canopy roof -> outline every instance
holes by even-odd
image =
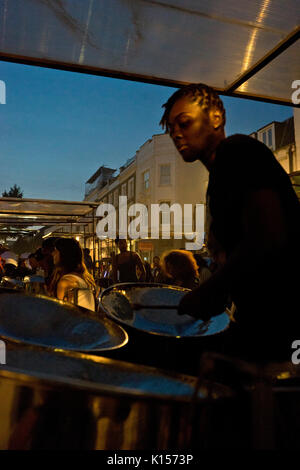
[[[204,82],[224,94],[292,105],[292,82],[300,78],[300,0],[178,0],[3,0],[0,4],[0,59],[10,61],[64,69],[173,86],[196,82]]]
[[[35,231],[37,226],[73,224],[87,224],[93,221],[93,213],[99,204],[91,202],[72,202],[64,201],[42,200],[11,198],[0,198],[0,231],[9,226],[20,227],[20,232],[24,231],[24,227],[32,227]]]

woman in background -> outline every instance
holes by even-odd
[[[195,259],[191,253],[185,250],[173,250],[164,254],[162,260],[162,268],[163,274],[169,278],[170,284],[180,286],[186,288],[193,289],[199,286],[198,271],[198,267]]]
[[[76,304],[85,308],[95,311],[95,299],[94,295],[95,287],[95,282],[93,277],[88,271],[83,260],[83,253],[80,245],[74,238],[59,238],[55,243],[55,247],[53,253],[54,270],[49,287],[49,291],[50,295],[54,296],[61,300],[71,300],[70,293],[78,293],[73,298]]]

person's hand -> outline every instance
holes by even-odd
[[[225,311],[227,299],[227,295],[223,292],[219,290],[212,284],[206,282],[201,286],[185,295],[181,300],[178,307],[178,314],[181,315],[186,314],[206,321],[212,317],[221,314]]]

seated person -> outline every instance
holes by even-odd
[[[16,276],[20,278],[24,278],[26,276],[30,276],[32,273],[31,267],[28,261],[28,254],[26,253],[24,253],[20,256],[17,269]]]
[[[185,250],[171,250],[163,255],[162,264],[162,270],[164,274],[169,280],[170,284],[190,289],[194,289],[195,287],[199,286],[198,273],[198,267],[195,259],[191,253]]]
[[[83,260],[83,253],[80,245],[74,238],[60,238],[56,240],[53,252],[54,271],[48,288],[49,294],[56,297],[61,300],[70,301],[90,310],[95,311],[95,301],[94,292],[96,287],[95,282],[92,276],[88,271]]]
[[[154,256],[153,259],[152,278],[152,282],[157,283],[166,283],[168,282],[165,276],[164,276],[160,262],[160,257],[158,256]]]
[[[53,256],[53,252],[55,248],[55,243],[57,239],[57,237],[50,237],[48,238],[47,238],[43,241],[41,249],[42,259],[39,260],[40,267],[42,268],[44,272],[45,282],[46,286],[48,287],[51,281],[53,272],[54,271]]]

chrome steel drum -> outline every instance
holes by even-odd
[[[196,379],[192,377],[134,365],[74,352],[55,351],[7,342],[6,365],[0,365],[0,449],[104,449],[108,450],[169,449],[184,449],[199,448],[203,439],[203,417],[207,418],[207,406],[211,407],[214,403],[226,405],[233,395],[229,388],[219,385],[205,382],[199,387],[196,397],[192,400],[195,389]]]
[[[24,290],[25,286],[23,282],[21,280],[12,278],[5,276],[4,275],[1,279],[0,286],[2,288],[10,288],[16,290]]]
[[[106,318],[100,318],[88,310],[58,300],[43,296],[33,296],[6,290],[0,288],[0,337],[35,345],[86,352],[111,350],[124,346],[128,340],[128,336],[122,327]]]
[[[109,317],[123,324],[148,333],[176,337],[193,337],[214,335],[223,331],[229,326],[230,321],[229,316],[225,312],[219,316],[213,317],[208,321],[198,320],[188,315],[177,315],[177,307],[181,299],[189,290],[174,286],[167,286],[159,284],[135,283],[122,283],[113,286],[105,290],[101,295],[100,299],[102,307]],[[161,309],[153,308],[161,305],[165,307]],[[147,307],[142,308],[143,304]],[[134,308],[138,305],[138,309]],[[171,309],[167,307],[175,307]]]
[[[176,311],[180,300],[188,291],[187,289],[159,284],[135,283],[122,283],[110,287],[101,294],[99,307],[111,318],[126,328],[130,339],[128,345],[119,352],[109,356],[122,360],[159,367],[180,372],[197,375],[200,356],[203,351],[213,349],[216,342],[218,348],[222,348],[223,335],[227,330],[230,323],[229,316],[225,313],[205,322],[196,319],[188,315],[179,316]],[[163,305],[168,308],[163,309],[149,308],[140,308],[144,305],[157,307]],[[138,309],[134,308],[138,304]]]
[[[33,294],[42,294],[40,295],[46,294],[45,285],[45,281],[44,277],[35,275],[30,275],[32,276],[26,276],[23,281],[24,283],[26,293]]]

